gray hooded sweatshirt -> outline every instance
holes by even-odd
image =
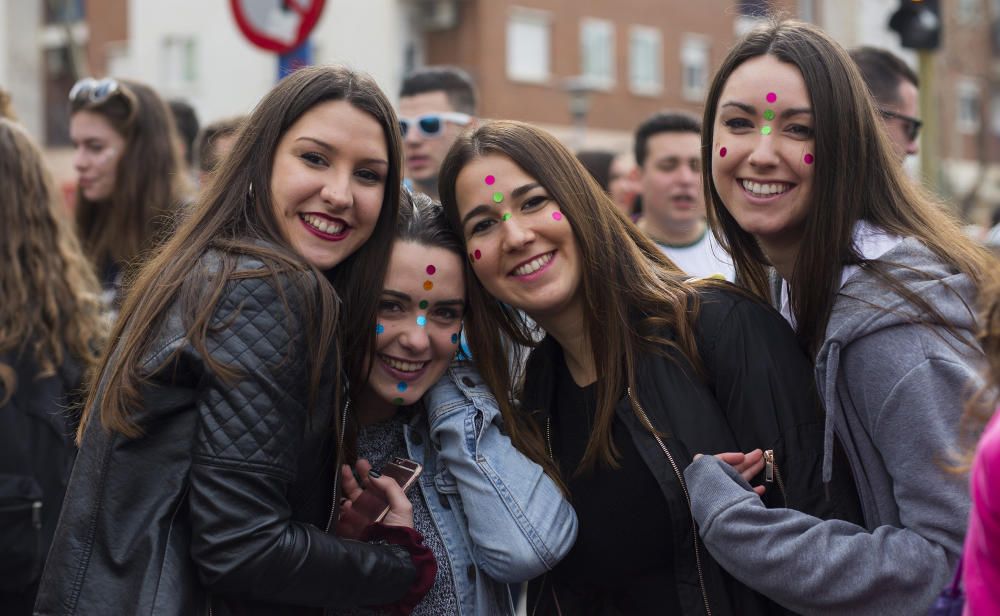
[[[881,257],[895,279],[936,308],[972,347],[957,341],[946,329],[911,323],[916,307],[884,284],[868,268],[859,268],[840,288],[816,363],[816,381],[827,412],[824,476],[829,479],[834,433],[848,455],[863,508],[865,528],[839,520],[822,520],[791,509],[767,509],[733,469],[711,456],[701,457],[685,470],[694,515],[707,548],[716,560],[737,579],[790,609],[807,614],[917,614],[925,612],[939,591],[950,579],[962,546],[969,506],[966,480],[947,471],[948,454],[954,450],[963,404],[981,383],[982,356],[973,340],[975,287],[968,277],[941,263],[921,242],[909,237]]]

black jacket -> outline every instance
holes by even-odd
[[[841,455],[837,461],[841,466],[827,495],[821,480],[824,415],[815,388],[811,365],[785,321],[772,309],[720,284],[700,291],[702,301],[694,332],[705,375],[703,382],[680,353],[668,348],[669,358],[656,354],[641,355],[636,391],[625,391],[616,408],[617,417],[627,426],[640,455],[660,485],[670,511],[677,591],[684,614],[782,614],[784,609],[735,580],[717,565],[696,534],[682,474],[696,453],[747,452],[757,448],[774,450],[779,480],[769,484],[763,501],[770,507],[790,507],[822,517],[861,521],[860,509],[848,466]],[[553,391],[553,357],[558,355],[557,343],[550,336],[530,355],[522,404],[545,432]],[[558,613],[552,600],[552,590],[544,580],[532,584],[529,606],[538,600],[537,614]],[[568,598],[558,595],[562,614],[603,614],[601,607],[567,605]],[[632,404],[633,400],[663,438],[656,439]],[[661,332],[663,338],[674,339],[673,332]]]
[[[75,358],[67,357],[55,374],[41,378],[29,344],[19,350],[0,355],[0,367],[10,368],[15,378],[13,394],[0,385],[0,399],[9,398],[0,408],[0,614],[30,614],[36,586],[53,536],[76,451],[73,436],[80,403],[82,372]]]
[[[88,423],[35,607],[37,614],[184,614],[280,614],[308,613],[321,606],[384,604],[400,599],[415,579],[416,571],[405,549],[338,539],[324,532],[330,518],[338,454],[331,422],[343,420],[332,404],[335,374],[327,374],[314,413],[307,413],[306,337],[315,329],[301,321],[303,298],[288,278],[281,279],[290,315],[270,277],[232,279],[215,309],[206,345],[213,358],[240,371],[233,383],[210,370],[187,340],[177,305],[155,330],[156,339],[142,366],[149,379],[142,389],[143,404],[131,415],[144,434],[134,440],[104,429],[97,418]],[[260,269],[264,265],[244,257],[240,270]],[[105,385],[103,375],[98,384],[100,401]],[[309,276],[307,285],[326,284]],[[324,366],[336,366],[333,356]]]

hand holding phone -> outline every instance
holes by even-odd
[[[337,536],[358,538],[368,525],[380,521],[388,525],[413,527],[412,506],[405,493],[415,482],[422,470],[421,465],[411,460],[397,457],[393,459],[378,472],[371,470],[371,466],[364,458],[357,461],[356,469],[361,479],[360,485],[349,466],[344,465],[341,470],[341,477],[345,499],[342,503],[337,525]]]

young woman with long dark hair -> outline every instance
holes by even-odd
[[[385,272],[398,207],[401,178],[401,138],[392,105],[370,77],[341,67],[310,67],[289,75],[261,100],[238,135],[232,152],[174,235],[144,267],[122,307],[94,388],[89,393],[79,433],[81,446],[36,604],[36,614],[152,613],[269,614],[317,613],[328,607],[416,602],[433,578],[433,561],[412,529],[411,508],[402,491],[387,476],[368,482],[385,493],[392,507],[384,523],[367,529],[371,538],[389,542],[381,545],[343,540],[330,533],[337,514],[340,445],[349,412],[340,352],[370,355],[377,298],[363,282]],[[341,303],[358,302],[351,312],[358,321],[341,322]]]

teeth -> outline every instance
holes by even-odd
[[[768,183],[764,184],[755,182],[748,180],[742,180],[742,184],[745,189],[757,196],[768,196],[783,193],[790,189],[791,185],[784,183]]]
[[[541,256],[515,269],[513,273],[517,276],[521,276],[528,275],[537,271],[550,262],[553,257],[553,253],[549,253]]]
[[[380,355],[381,360],[391,367],[397,370],[407,372],[415,372],[423,368],[428,362],[411,362],[403,361],[384,355]]]
[[[309,214],[301,215],[302,219],[311,226],[325,233],[336,235],[343,231],[344,224],[326,220],[317,216]]]

